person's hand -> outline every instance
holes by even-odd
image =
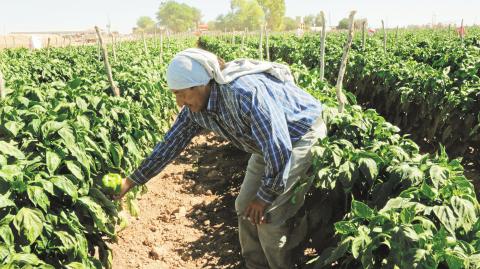
[[[121,200],[126,193],[133,187],[135,186],[135,183],[126,177],[122,179],[122,184],[120,193],[118,195],[114,195],[113,198],[115,200]]]
[[[244,212],[243,217],[246,218],[251,221],[251,223],[255,225],[259,224],[263,224],[267,223],[267,221],[264,214],[266,208],[269,204],[256,197],[248,204],[248,205]]]

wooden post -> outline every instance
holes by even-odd
[[[247,28],[245,28],[244,32],[243,30],[241,45],[241,50],[245,49],[244,48],[246,34]]]
[[[99,39],[97,39],[97,56],[99,62],[101,59],[101,44]]]
[[[342,90],[343,82],[343,78],[345,73],[349,50],[350,50],[353,38],[354,26],[354,16],[356,12],[357,11],[352,11],[349,16],[349,29],[347,42],[345,45],[341,62],[338,76],[336,86],[337,99],[339,104],[339,112],[343,114],[345,103],[346,105],[347,100]]]
[[[157,28],[155,24],[154,31],[154,47],[156,50],[157,46]]]
[[[268,32],[267,23],[265,23],[265,28],[264,26],[265,31],[266,47],[266,53],[267,61],[270,61],[269,43],[269,37]]]
[[[114,34],[112,33],[111,32],[112,48],[112,52],[114,60],[114,62],[117,62],[116,47]]]
[[[5,45],[5,49],[9,48],[8,47],[8,44],[7,37],[5,34],[4,39]]]
[[[47,56],[49,59],[50,49],[50,44],[51,40],[49,36],[47,39],[47,48],[46,46],[47,52]]]
[[[5,84],[1,70],[0,71],[0,100],[4,99],[6,94],[5,91]]]
[[[160,60],[162,64],[163,62],[163,31],[161,28],[160,33]]]
[[[262,45],[263,41],[263,26],[260,26],[260,33],[259,48],[258,47],[259,52],[259,56],[260,60],[263,60],[263,43]]]
[[[322,31],[321,35],[320,54],[320,80],[323,81],[324,79],[325,58],[325,51],[326,31],[326,25],[325,16],[323,11],[322,10],[320,14],[322,21]]]
[[[115,96],[120,96],[120,91],[118,87],[115,84],[113,80],[111,68],[108,59],[108,54],[105,45],[103,44],[103,40],[99,30],[98,26],[95,26],[95,28],[98,38],[100,46],[101,46],[103,55],[106,72],[107,72],[107,76],[113,92]]]
[[[366,38],[366,21],[363,21],[362,26],[362,48],[363,52],[365,50]]]
[[[12,36],[13,46],[13,48],[16,48],[15,36]],[[463,24],[463,19],[462,21],[462,26]]]
[[[382,19],[381,23],[382,21],[383,38],[384,36],[383,41],[384,52],[386,55],[387,50],[386,52],[387,42],[387,35],[385,29],[384,22]]]
[[[462,17],[461,25],[459,33],[460,33],[461,41],[462,45],[464,42],[464,33],[465,35],[464,26],[464,20]]]
[[[144,51],[145,55],[148,55],[148,50],[145,37],[144,31],[142,31],[142,36],[144,47]]]

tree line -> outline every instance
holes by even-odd
[[[219,15],[215,20],[207,22],[209,30],[230,31],[240,31],[245,29],[254,30],[258,29],[265,24],[269,30],[276,31],[282,30],[287,31],[296,29],[303,23],[305,29],[316,26],[318,27],[322,25],[322,20],[320,13],[308,15],[303,17],[299,16],[292,18],[285,15],[286,9],[284,0],[231,0],[230,5],[230,9],[228,13]],[[179,3],[174,0],[169,0],[161,3],[156,15],[156,20],[144,15],[138,19],[134,31],[153,32],[159,28],[164,28],[174,32],[180,32],[191,31],[197,29],[199,24],[206,24],[201,20],[202,15],[199,9],[183,3]],[[337,28],[344,29],[348,28],[348,23],[347,19],[342,19]],[[360,26],[363,20],[357,20],[355,24]]]

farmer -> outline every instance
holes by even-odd
[[[157,174],[182,151],[195,135],[203,129],[207,129],[228,140],[237,147],[252,154],[247,167],[245,177],[235,204],[238,219],[240,244],[247,268],[293,268],[292,251],[305,236],[306,230],[300,231],[294,227],[291,219],[303,204],[305,193],[311,185],[311,177],[304,177],[312,163],[310,149],[317,140],[326,136],[326,128],[321,117],[322,106],[316,99],[295,85],[289,68],[281,64],[242,59],[225,64],[212,53],[196,48],[191,48],[178,53],[169,65],[166,74],[167,83],[176,98],[177,104],[182,108],[174,124],[164,137],[164,141],[155,146],[152,154],[133,173],[123,180],[121,193],[116,199],[122,198],[129,189],[138,184],[144,184]],[[297,188],[301,180],[303,188]],[[296,202],[291,202],[293,195]]]

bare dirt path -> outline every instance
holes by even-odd
[[[238,242],[237,219],[234,209],[234,201],[237,196],[249,155],[238,150],[208,133],[197,137],[183,153],[159,175],[147,183],[148,192],[139,199],[140,215],[136,218],[128,217],[129,225],[119,233],[118,243],[111,245],[113,252],[113,269],[132,268],[147,268],[151,269],[174,268],[241,268],[240,246]]]

